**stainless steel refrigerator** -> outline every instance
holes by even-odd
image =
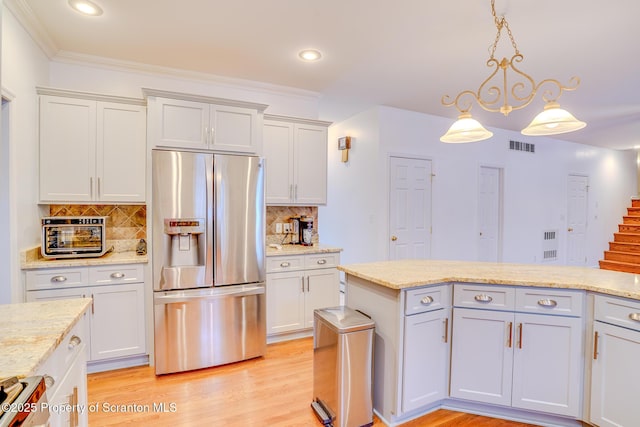
[[[153,237],[152,248],[154,304],[155,372],[161,374],[197,369],[239,361],[264,355],[266,346],[265,260],[265,230],[264,168],[260,157],[251,156],[156,150],[152,150],[152,218]]]

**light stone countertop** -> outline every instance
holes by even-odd
[[[100,257],[57,259],[46,259],[41,256],[40,251],[40,246],[21,252],[21,269],[28,270],[48,268],[75,267],[117,264],[129,264],[148,263],[148,255],[137,255],[135,251],[114,252],[110,252]]]
[[[266,255],[268,257],[272,256],[295,255],[301,255],[325,253],[341,252],[342,248],[321,244],[315,244],[311,246],[285,244],[281,245],[281,249],[279,249],[267,246]]]
[[[522,264],[452,261],[422,260],[401,260],[345,265],[338,266],[338,270],[388,288],[401,290],[431,284],[457,282],[559,288],[568,289],[579,289],[640,300],[640,275],[583,267],[540,265],[542,264]]]
[[[23,303],[0,305],[0,353],[0,378],[15,376],[22,378],[34,375],[39,367],[54,351],[80,319],[82,315],[91,305],[91,299],[84,298]]]

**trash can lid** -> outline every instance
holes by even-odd
[[[314,310],[314,317],[323,321],[336,330],[337,333],[344,333],[353,332],[361,330],[374,328],[375,324],[372,319],[358,311],[344,306],[337,306]]]

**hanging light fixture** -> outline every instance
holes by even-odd
[[[521,132],[525,135],[552,135],[574,131],[585,127],[586,123],[580,121],[568,112],[560,108],[557,100],[563,92],[575,90],[580,84],[579,77],[572,77],[566,87],[555,79],[546,79],[536,83],[532,77],[518,69],[516,64],[522,62],[524,57],[519,51],[508,23],[505,17],[498,17],[495,10],[495,0],[491,0],[491,10],[497,30],[497,34],[490,51],[490,56],[486,64],[494,70],[480,85],[477,91],[467,90],[460,92],[453,100],[447,95],[443,96],[441,102],[446,107],[455,106],[460,113],[459,118],[440,139],[442,142],[457,143],[480,141],[491,137],[492,133],[487,130],[476,120],[472,118],[470,113],[473,99],[483,109],[490,112],[499,112],[507,116],[512,111],[522,109],[531,103],[542,86],[548,87],[541,97],[546,103],[543,111]],[[495,52],[503,30],[506,30],[515,54],[509,60],[504,56],[500,62],[495,57]],[[513,83],[508,82],[508,71],[513,71]]]

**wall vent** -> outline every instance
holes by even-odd
[[[553,261],[557,260],[558,254],[558,247],[557,230],[547,230],[543,232],[542,258],[542,261]]]
[[[509,143],[509,148],[510,150],[527,152],[531,153],[535,153],[535,144],[530,143],[526,143],[518,141],[510,140]]]

